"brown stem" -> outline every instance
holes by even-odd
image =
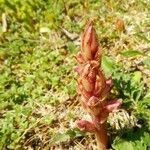
[[[108,137],[106,129],[106,127],[105,123],[101,125],[100,129],[96,131],[95,136],[96,137],[98,150],[106,150],[107,149],[108,141]]]

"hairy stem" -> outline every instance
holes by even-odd
[[[108,141],[108,137],[106,129],[106,125],[104,124],[102,124],[100,128],[100,129],[95,132],[95,136],[97,141],[97,146],[98,150],[106,150],[107,149]]]

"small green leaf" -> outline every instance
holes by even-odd
[[[102,68],[106,75],[106,76],[110,76],[114,71],[116,65],[113,59],[107,56],[103,56],[102,59]]]
[[[70,139],[70,136],[68,134],[64,133],[59,133],[55,134],[52,140],[52,143],[63,142],[64,142]]]
[[[52,143],[64,142],[70,139],[71,138],[79,137],[84,136],[84,132],[82,132],[78,129],[74,128],[76,129],[70,129],[64,133],[57,133],[54,135],[53,135],[51,143]]]
[[[76,47],[72,42],[68,42],[68,49],[66,49],[72,53],[76,51]]]
[[[148,58],[143,61],[143,62],[146,67],[150,69],[150,58]]]
[[[122,55],[126,57],[137,57],[143,55],[140,51],[134,50],[128,50],[120,53],[122,54]]]
[[[146,93],[145,97],[143,98],[150,98],[150,88]]]
[[[69,138],[72,138],[84,136],[84,132],[81,131],[77,128],[69,130],[65,133],[67,134],[71,137]]]
[[[121,137],[123,138],[117,137],[114,141],[114,142],[112,146],[114,149],[115,150],[147,150],[145,149],[149,147],[149,144],[150,136],[148,132],[147,131],[146,133],[144,128],[141,129],[137,129],[139,130],[133,132],[133,131],[126,133],[125,136]]]
[[[115,150],[135,150],[131,142],[126,141],[122,139],[120,139],[116,141],[112,146]]]
[[[139,71],[137,71],[133,73],[132,82],[136,83],[140,83],[142,75],[143,74]]]

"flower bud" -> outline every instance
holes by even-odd
[[[98,121],[101,125],[102,124],[106,121],[108,116],[110,115],[108,114],[112,112],[117,109],[118,109],[118,107],[122,104],[122,100],[118,99],[120,100],[113,100],[109,102],[106,103],[101,112],[103,113],[100,113],[99,117],[98,115]]]
[[[99,100],[97,97],[93,96],[88,100],[88,101],[87,105],[91,107],[93,107],[98,104]]]
[[[98,51],[98,46],[99,46],[97,37],[95,29],[94,30],[92,22],[89,22],[87,25],[82,37],[82,50],[83,56],[85,60],[86,62],[86,60],[90,60],[94,59],[95,56]]]
[[[122,100],[120,99],[116,100],[113,100],[107,103],[104,107],[104,109],[108,111],[109,113],[115,110],[122,104]]]
[[[91,132],[92,133],[96,131],[96,129],[95,125],[91,122],[84,120],[80,120],[76,122],[78,127],[83,131]]]
[[[88,109],[87,109],[90,114],[96,116],[100,114],[102,109],[102,102],[101,104],[100,99],[96,98],[98,97],[92,96],[88,101],[87,106],[88,104]]]
[[[106,85],[105,77],[104,76],[102,72],[100,71],[99,70],[97,77],[95,85],[95,89],[94,94],[99,97],[102,97],[101,94],[103,91]]]
[[[82,78],[81,76],[82,83],[84,90],[86,90],[88,92],[92,92],[93,91],[95,87],[96,73],[96,69],[94,68],[89,64],[87,64],[86,66],[85,64],[82,74]]]

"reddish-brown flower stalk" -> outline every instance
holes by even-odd
[[[93,27],[93,23],[89,22],[86,27],[83,33],[82,37],[82,41],[81,52],[78,53],[76,57],[77,61],[78,61],[78,65],[75,70],[79,75],[79,77],[77,81],[78,85],[78,89],[77,90],[80,97],[81,103],[84,109],[89,113],[91,117],[91,121],[81,120],[77,121],[77,126],[82,130],[93,133],[95,134],[97,141],[97,145],[99,150],[106,150],[108,143],[108,137],[106,129],[106,123],[105,123],[110,112],[111,112],[119,107],[121,103],[121,100],[108,100],[107,97],[112,87],[112,80],[111,78],[107,79],[105,77],[100,67],[101,67],[101,63],[102,51],[99,46],[98,41],[98,40],[95,29]]]

